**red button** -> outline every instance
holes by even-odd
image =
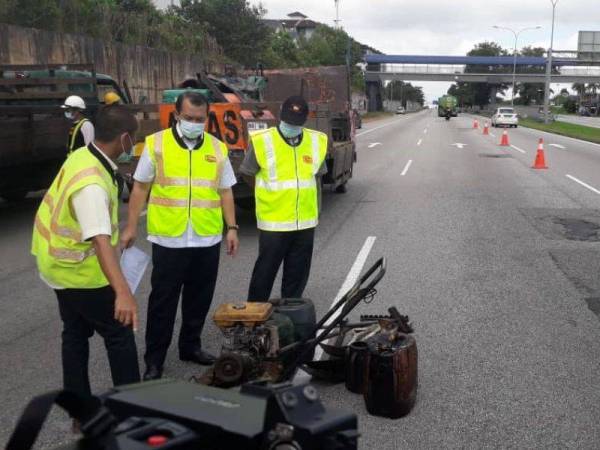
[[[147,438],[147,444],[151,446],[152,447],[158,447],[163,445],[167,443],[168,439],[166,436],[160,435],[154,435]]]

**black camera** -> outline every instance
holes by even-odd
[[[82,423],[83,438],[59,449],[97,450],[188,449],[208,450],[227,449],[288,450],[312,449],[343,450],[357,449],[358,435],[356,414],[331,410],[324,407],[315,388],[311,385],[251,383],[242,386],[240,390],[228,390],[178,381],[159,380],[154,382],[135,384],[115,388],[100,398],[99,406]],[[7,449],[12,450],[31,448],[20,441],[31,440],[31,434],[37,432],[19,423]],[[21,421],[28,415],[29,406]]]

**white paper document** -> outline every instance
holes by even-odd
[[[132,293],[135,293],[150,261],[150,256],[138,248],[136,247],[131,247],[124,250],[121,256],[120,265],[121,263],[121,268],[130,288]]]

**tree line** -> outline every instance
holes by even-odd
[[[384,91],[385,98],[391,100],[400,101],[405,108],[408,102],[413,102],[424,106],[425,100],[425,96],[421,86],[413,86],[410,82],[398,81],[393,81],[387,84]]]
[[[364,89],[364,80],[356,65],[363,57],[363,45],[351,38],[345,31],[319,24],[310,39],[294,38],[286,32],[275,32],[262,21],[268,11],[260,4],[252,5],[246,0],[181,0],[180,6],[171,6],[163,10],[157,8],[152,0],[0,0],[0,22],[67,33],[86,34],[100,39],[111,40],[131,45],[141,45],[169,51],[201,53],[214,38],[223,51],[225,62],[252,69],[260,63],[266,68],[288,68],[348,64],[352,69],[352,86],[358,90]]]
[[[492,92],[495,87],[498,94],[503,95],[510,85],[505,83],[493,86],[485,83],[456,82],[448,90],[448,94],[457,97],[459,105],[469,107],[478,106],[482,108],[490,104]],[[528,105],[543,101],[544,83],[517,83],[515,93],[515,104]],[[495,42],[485,42],[475,44],[473,49],[467,53],[467,56],[512,56],[514,52],[505,49]],[[512,73],[513,69],[512,65],[508,66],[492,65],[467,65],[464,73]],[[539,57],[544,56],[545,49],[539,47],[526,46],[517,52],[517,57]],[[538,66],[518,66],[517,73],[544,73],[546,68]]]

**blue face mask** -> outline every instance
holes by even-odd
[[[291,125],[283,121],[281,121],[279,126],[279,130],[280,130],[282,135],[287,138],[289,139],[297,137],[302,133],[302,128],[301,126],[297,126]]]
[[[179,122],[180,129],[185,138],[192,139],[197,139],[201,135],[202,135],[204,131],[205,125],[204,123],[199,123],[191,122],[180,119]]]

